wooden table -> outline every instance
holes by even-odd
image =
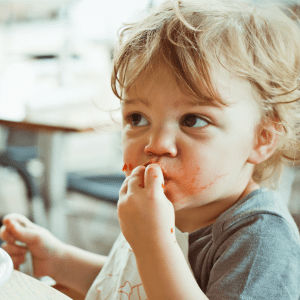
[[[96,122],[97,118],[101,121],[101,115],[95,117],[92,113],[98,110],[93,103],[86,103],[79,105],[74,105],[70,107],[61,107],[56,110],[45,110],[36,112],[27,116],[25,120],[19,121],[0,120],[0,125],[12,129],[20,129],[37,133],[38,159],[42,162],[44,169],[43,173],[40,179],[41,185],[41,201],[35,205],[40,209],[34,214],[34,220],[37,224],[47,228],[62,241],[66,241],[66,227],[64,215],[64,209],[66,205],[65,197],[66,189],[66,173],[64,161],[66,153],[67,140],[66,138],[67,134],[84,132],[93,130],[93,126],[97,126]]]
[[[70,298],[51,287],[40,281],[22,273],[18,271],[14,270],[9,280],[3,284],[0,288],[0,299],[3,300],[46,300],[50,299],[61,300],[70,300]]]

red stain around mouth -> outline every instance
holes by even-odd
[[[125,163],[122,169],[123,172],[127,170],[127,164]]]
[[[201,192],[200,193],[216,184],[216,183],[222,179],[222,178],[227,176],[227,172],[226,174],[218,175],[217,175],[213,181],[203,186],[197,187],[195,186],[195,182],[196,178],[194,178],[191,182],[187,182],[186,184],[186,188],[185,189],[187,193],[187,195],[191,195],[195,193],[195,192],[197,193]],[[186,200],[183,200],[179,202],[182,203],[182,204],[186,202]]]

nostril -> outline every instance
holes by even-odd
[[[177,151],[176,146],[164,147],[158,147],[160,146],[154,147],[146,146],[144,150],[145,154],[146,154],[149,156],[162,156],[173,157],[177,155]]]
[[[145,153],[149,156],[158,156],[156,157],[165,156],[170,157],[172,156],[171,153],[167,152],[168,153],[160,152],[156,151],[156,152],[149,151],[145,151]]]

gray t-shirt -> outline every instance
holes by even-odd
[[[244,300],[295,300],[300,299],[300,241],[298,229],[284,202],[277,193],[264,189],[259,189],[246,196],[221,215],[214,224],[195,231],[189,234],[189,262],[199,286],[210,300],[235,300],[239,299]]]

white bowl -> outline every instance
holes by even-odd
[[[1,247],[0,250],[0,286],[2,286],[10,277],[12,273],[13,269],[13,263],[11,258]]]

